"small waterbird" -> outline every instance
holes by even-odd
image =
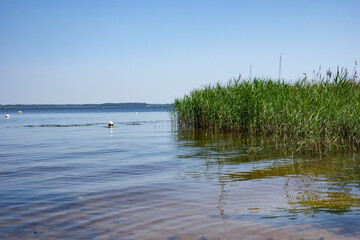
[[[108,124],[109,129],[110,128],[113,128],[114,124],[111,120]]]
[[[137,112],[135,110],[134,114],[137,115]]]
[[[11,115],[7,114],[6,113],[5,118],[10,118],[10,116]]]

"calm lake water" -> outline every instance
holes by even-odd
[[[169,240],[188,239],[312,239],[320,240],[331,239],[360,239],[360,157],[352,155],[340,155],[324,157],[296,157],[292,159],[278,152],[275,144],[270,141],[232,135],[209,135],[191,132],[176,132],[172,130],[168,112],[160,109],[26,109],[0,110],[0,239],[165,239]],[[110,119],[115,123],[112,129],[106,127]],[[12,116],[8,119],[4,117],[7,112]]]

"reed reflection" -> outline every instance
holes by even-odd
[[[287,146],[276,142],[270,138],[262,137],[254,137],[238,134],[219,134],[190,131],[177,131],[174,136],[181,153],[177,157],[181,159],[189,159],[199,164],[184,173],[188,177],[211,179],[220,187],[219,194],[218,208],[221,215],[225,214],[224,206],[226,205],[226,199],[231,199],[231,193],[226,190],[229,186],[246,181],[251,182],[258,181],[259,185],[266,180],[281,182],[282,186],[282,198],[286,207],[270,210],[275,213],[284,212],[293,216],[302,215],[311,216],[322,213],[341,214],[360,214],[360,157],[344,153],[334,152],[324,155],[315,157],[310,154],[295,155],[291,152],[286,152]]]

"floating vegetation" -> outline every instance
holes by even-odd
[[[360,84],[355,66],[352,75],[345,69],[339,69],[334,73],[328,70],[324,77],[319,73],[314,75],[314,79],[308,80],[306,73],[304,78],[294,83],[290,83],[278,80],[256,78],[243,80],[239,79],[233,79],[223,85],[219,83],[205,86],[200,89],[195,89],[182,98],[175,99],[171,113],[174,125],[178,129],[204,130],[210,132],[244,132],[251,135],[260,135],[271,136],[279,142],[286,143],[294,152],[310,147],[318,153],[321,153],[328,149],[351,151],[358,151],[360,147]]]

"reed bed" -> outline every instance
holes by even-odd
[[[182,98],[175,99],[171,113],[173,121],[177,128],[196,129],[209,131],[244,132],[251,134],[271,136],[278,140],[288,142],[293,148],[300,149],[305,146],[315,146],[320,152],[327,147],[345,148],[356,151],[360,150],[360,85],[355,68],[353,73],[349,74],[347,70],[338,68],[336,72],[327,71],[326,75],[317,74],[316,79],[308,80],[306,76],[293,84],[278,80],[256,78],[243,80],[239,79],[232,79],[226,84],[210,84],[199,89],[195,89]]]

